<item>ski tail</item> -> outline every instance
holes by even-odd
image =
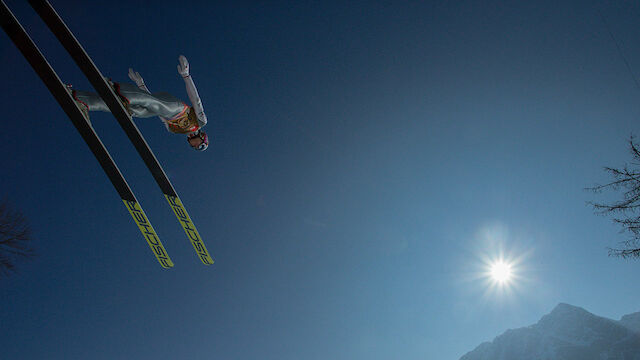
[[[191,243],[192,243],[193,247],[203,264],[210,265],[214,262],[210,255],[195,226],[179,198],[175,196],[165,194],[165,197],[173,210],[177,218]]]

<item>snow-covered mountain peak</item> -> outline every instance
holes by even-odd
[[[538,325],[546,327],[547,326],[554,326],[554,324],[566,322],[569,319],[573,320],[590,318],[596,316],[582,308],[568,304],[564,303],[559,303],[550,313],[542,317],[538,324]]]
[[[540,321],[534,326],[537,330],[557,339],[575,345],[585,345],[597,340],[600,336],[598,329],[613,327],[614,321],[608,319],[602,318],[592,314],[582,308],[562,303],[555,307],[551,313],[542,317]]]
[[[591,313],[580,307],[565,303],[560,303],[547,315],[564,316],[570,314],[580,315],[591,314]]]

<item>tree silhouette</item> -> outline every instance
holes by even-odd
[[[11,210],[6,200],[0,201],[0,275],[7,275],[15,270],[15,260],[19,258],[25,258],[32,257],[34,253],[28,244],[31,240],[31,231],[28,223],[23,214],[16,210]]]
[[[632,161],[620,169],[616,168],[606,167],[603,169],[611,176],[612,181],[603,185],[597,185],[587,189],[599,193],[607,189],[622,193],[622,199],[609,203],[600,203],[588,202],[598,214],[613,216],[613,221],[622,226],[621,232],[626,232],[630,234],[630,238],[625,241],[621,242],[623,249],[617,249],[609,248],[609,255],[624,258],[640,258],[640,151],[632,135],[629,140],[629,146],[632,157]]]

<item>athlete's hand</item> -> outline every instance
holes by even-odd
[[[178,61],[179,59],[179,65],[177,66],[178,72],[183,78],[188,77],[189,75],[189,64],[185,56],[181,55],[180,55]]]
[[[144,85],[144,81],[140,74],[137,72],[136,72],[131,68],[129,68],[129,70],[128,75],[131,80],[135,82],[138,87],[140,87]]]

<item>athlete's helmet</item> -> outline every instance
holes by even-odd
[[[197,147],[198,148],[194,147],[193,148],[198,151],[203,151],[207,149],[209,143],[207,134],[202,130],[201,129],[197,131],[188,135],[187,140],[189,141],[190,139],[198,137],[202,140],[202,143]]]

